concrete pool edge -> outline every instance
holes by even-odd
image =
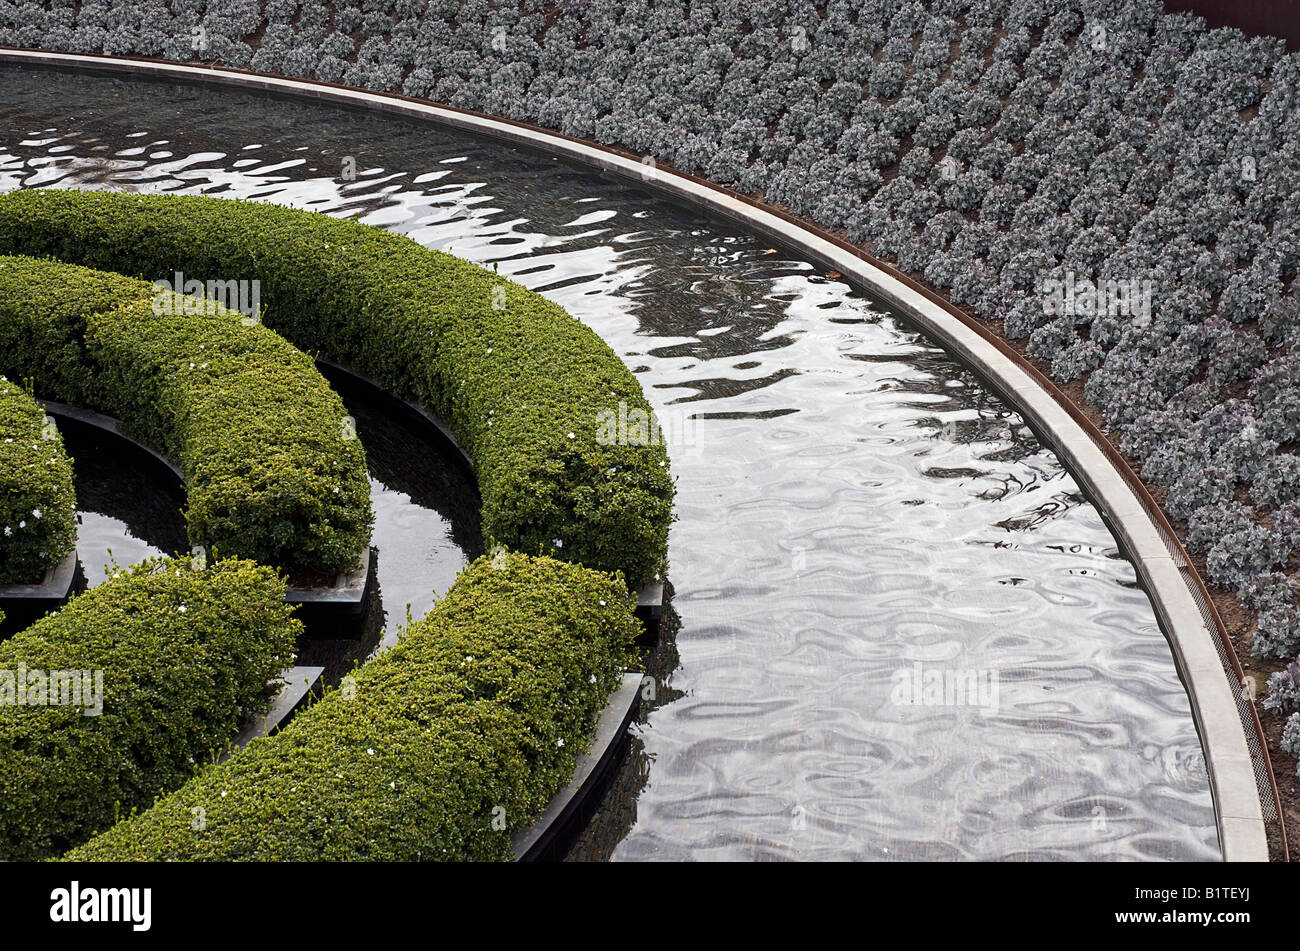
[[[1135,479],[1104,441],[1067,408],[1032,367],[989,338],[958,311],[877,262],[806,225],[705,182],[608,149],[524,125],[397,96],[299,80],[144,59],[0,49],[0,62],[118,71],[173,80],[215,82],[250,90],[291,94],[429,120],[569,159],[634,181],[665,196],[743,225],[837,271],[888,301],[959,360],[971,368],[1029,422],[1044,443],[1058,455],[1111,526],[1143,581],[1182,675],[1205,754],[1222,856],[1227,861],[1267,861],[1269,853],[1263,798],[1269,790],[1277,798],[1254,710],[1237,697],[1239,670],[1210,605],[1204,604],[1205,588],[1161,517],[1131,482]],[[1252,753],[1249,732],[1253,729],[1257,751]],[[1285,828],[1280,814],[1277,821],[1285,843]],[[1267,781],[1259,771],[1261,750]]]

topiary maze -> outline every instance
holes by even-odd
[[[0,858],[43,858],[91,841],[72,856],[123,859],[501,859],[511,857],[510,834],[537,817],[568,780],[618,679],[633,660],[635,586],[663,576],[674,491],[663,446],[604,445],[598,439],[600,411],[621,402],[650,410],[632,374],[599,338],[555,305],[480,268],[365,225],[273,206],[212,199],[45,191],[0,196],[0,309],[0,367],[31,380],[37,395],[112,413],[126,432],[177,460],[186,478],[189,534],[219,560],[159,560],[122,571],[0,646]],[[203,766],[270,697],[272,679],[291,662],[299,629],[275,570],[336,570],[355,563],[372,521],[363,453],[338,399],[312,364],[286,337],[352,366],[443,415],[470,456],[479,479],[485,535],[505,546],[467,568],[430,615],[409,627],[398,644],[270,737],[254,741],[222,763]],[[14,486],[8,500],[42,521],[6,554],[10,572],[35,573],[66,553],[73,543],[71,465],[32,397],[4,383],[0,475]],[[145,278],[176,273],[255,276],[266,309],[252,317],[151,285]]]
[[[0,373],[32,376],[39,396],[119,417],[124,432],[178,460],[187,484],[186,520],[191,543],[212,552],[248,558],[289,570],[343,571],[355,567],[370,536],[372,518],[364,452],[343,423],[347,411],[308,357],[271,331],[213,302],[184,310],[185,297],[156,298],[158,289],[148,282],[53,261],[0,256]]]

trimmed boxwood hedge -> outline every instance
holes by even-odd
[[[479,267],[371,226],[280,206],[204,197],[28,189],[0,196],[0,252],[49,255],[84,265],[154,278],[181,272],[248,276],[260,279],[265,323],[305,349],[320,352],[380,381],[395,394],[415,398],[448,422],[477,467],[485,536],[517,550],[546,553],[602,570],[621,570],[633,586],[663,576],[674,489],[663,445],[602,445],[597,438],[599,413],[620,407],[650,411],[636,378],[596,334],[545,298]]]
[[[335,572],[354,568],[371,532],[372,516],[363,448],[345,425],[346,409],[308,356],[271,331],[211,302],[191,301],[203,309],[198,313],[154,313],[155,287],[147,282],[50,260],[0,256],[0,372],[32,377],[38,395],[118,416],[124,432],[177,459],[186,479],[189,541],[214,553],[244,557],[285,568]]]
[[[510,860],[510,833],[535,819],[567,780],[625,666],[638,626],[631,614],[633,600],[623,579],[547,558],[500,554],[472,563],[428,616],[412,625],[394,648],[358,669],[354,679],[296,716],[282,732],[254,742],[224,763],[211,766],[150,809],[124,821],[65,856],[73,860]]]
[[[189,561],[160,559],[118,571],[109,579],[0,645],[0,672],[39,671],[102,671],[102,713],[87,716],[82,706],[0,704],[0,858],[15,860],[54,856],[112,824],[121,811],[146,806],[161,792],[177,787],[193,774],[196,761],[228,742],[245,716],[265,710],[272,691],[267,683],[291,662],[301,625],[282,601],[286,586],[271,568],[228,559],[196,572]]]
[[[58,430],[44,425],[45,412],[35,400],[14,383],[0,377],[0,584],[39,583],[45,571],[60,561],[73,548],[76,539],[75,498],[71,465]]]

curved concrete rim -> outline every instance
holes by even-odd
[[[1112,527],[1142,580],[1168,640],[1184,682],[1204,752],[1222,856],[1225,861],[1268,861],[1267,832],[1253,759],[1235,694],[1236,673],[1221,659],[1214,631],[1196,596],[1196,586],[1185,576],[1190,567],[1176,545],[1171,547],[1151,511],[1101,445],[1038,379],[1033,371],[930,296],[839,243],[785,217],[697,179],[583,142],[523,125],[393,95],[253,73],[134,58],[0,49],[0,62],[124,72],[173,80],[207,82],[318,99],[423,119],[561,156],[628,179],[765,235],[833,269],[891,303],[1004,397],[1059,457]]]

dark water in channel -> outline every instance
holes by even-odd
[[[1096,511],[1014,412],[880,303],[756,238],[580,168],[422,124],[309,104],[166,84],[0,69],[0,189],[48,186],[199,193],[266,200],[358,218],[499,270],[563,305],[602,335],[638,375],[666,428],[679,494],[670,552],[675,634],[650,663],[662,675],[620,785],[577,853],[618,858],[1105,859],[1218,857],[1211,800],[1187,699],[1149,603]],[[401,521],[437,508],[438,484],[414,491],[375,532],[383,566],[418,536],[436,537],[403,580],[382,578],[390,622],[407,599],[417,617],[429,604],[398,591],[444,589],[467,550],[452,527]],[[349,156],[359,170],[354,182],[339,178]],[[920,703],[899,702],[918,684]]]
[[[300,647],[300,663],[327,666],[326,679],[333,682],[376,650],[394,644],[409,609],[412,619],[423,616],[469,560],[483,553],[477,489],[471,476],[446,449],[430,443],[428,427],[395,411],[396,401],[357,386],[338,390],[365,443],[375,526],[372,538],[377,563],[375,593],[366,618],[357,622],[311,621],[308,628],[316,634]],[[146,453],[118,437],[65,418],[59,422],[73,464],[78,508],[77,548],[86,585],[93,587],[107,579],[114,563],[125,566],[160,555],[189,552],[184,515],[184,491],[177,477]],[[349,648],[333,643],[313,643],[319,639],[333,640],[337,636],[365,642]]]

